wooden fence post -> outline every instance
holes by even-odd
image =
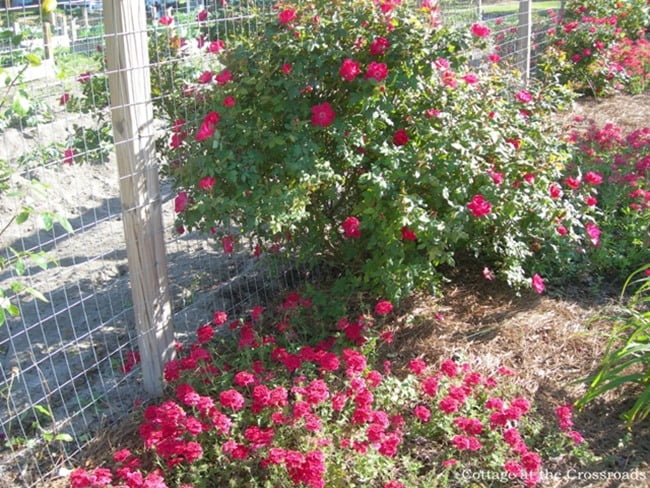
[[[67,16],[63,15],[59,17],[59,19],[61,23],[61,29],[62,35],[64,38],[68,38],[68,27]]]
[[[43,22],[44,47],[44,53],[45,59],[49,60],[53,60],[53,46],[51,24],[48,22]]]
[[[78,37],[78,29],[77,22],[76,18],[72,17],[70,21],[70,32],[71,42],[74,43],[77,41]]]
[[[88,7],[83,7],[82,10],[82,16],[84,28],[88,29],[90,27],[89,26]]]
[[[518,39],[517,44],[517,65],[522,74],[524,81],[527,83],[530,76],[531,56],[532,32],[532,0],[520,0],[519,5],[519,19],[517,34]]]
[[[173,333],[162,220],[162,214],[157,167],[154,157],[154,119],[151,98],[145,3],[141,0],[103,0],[107,63],[113,130],[120,183],[120,190],[130,278],[145,390],[151,395],[162,394],[163,363],[173,357]]]

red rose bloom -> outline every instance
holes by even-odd
[[[228,70],[224,70],[215,76],[215,81],[220,85],[224,85],[231,81],[233,77],[231,72]]]
[[[397,146],[402,146],[406,144],[409,140],[408,134],[407,134],[406,130],[402,129],[396,130],[393,136],[393,143]]]
[[[174,209],[176,213],[180,213],[184,211],[188,203],[188,196],[186,192],[179,192],[174,201]]]
[[[198,184],[198,188],[201,190],[207,190],[207,191],[211,190],[214,185],[216,182],[216,178],[212,177],[205,177],[200,180]]]
[[[388,69],[386,63],[378,63],[373,61],[368,65],[365,77],[367,79],[374,79],[379,82],[383,81],[388,75]]]
[[[278,15],[278,19],[280,24],[282,25],[286,25],[287,24],[296,18],[296,11],[293,9],[288,9],[281,11]]]
[[[477,37],[482,38],[488,37],[491,33],[491,31],[489,27],[476,23],[471,26],[471,31],[473,35]]]
[[[347,57],[343,62],[340,68],[339,73],[342,78],[349,82],[353,81],[361,72],[359,63]]]
[[[390,46],[390,42],[386,39],[382,37],[378,37],[370,46],[370,54],[376,56],[380,56],[384,54]]]
[[[311,107],[312,115],[311,119],[312,125],[318,126],[325,127],[329,126],[334,120],[336,115],[331,106],[327,101],[322,104]]]
[[[402,239],[405,241],[415,241],[417,238],[416,233],[411,229],[410,229],[406,226],[405,226],[401,229]]]
[[[475,217],[481,217],[491,213],[491,204],[481,195],[477,195],[473,197],[471,202],[467,204],[467,207],[472,213]]]

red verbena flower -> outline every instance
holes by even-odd
[[[197,337],[199,343],[204,343],[209,342],[212,338],[214,334],[214,330],[209,324],[205,324],[207,325],[202,326],[197,329]]]
[[[451,378],[457,376],[459,372],[459,369],[457,363],[451,359],[447,359],[443,361],[439,369],[447,376]]]
[[[426,370],[427,366],[424,360],[420,359],[421,358],[417,358],[410,361],[408,366],[410,371],[417,375],[421,374]]]
[[[391,302],[384,300],[382,300],[377,303],[374,310],[377,315],[386,315],[390,313],[393,309],[393,306]]]
[[[515,98],[520,102],[523,103],[529,103],[533,101],[533,97],[530,93],[525,90],[521,90],[515,94]]]
[[[417,418],[424,422],[428,422],[430,418],[431,413],[429,409],[422,405],[417,405],[419,406],[416,406],[413,413]]]
[[[395,480],[391,480],[384,484],[383,488],[404,488],[404,486],[402,483]]]
[[[213,323],[217,326],[219,326],[225,324],[227,320],[227,316],[226,312],[222,311],[218,311],[214,313],[213,318]]]
[[[219,398],[221,405],[225,408],[229,408],[235,411],[239,411],[244,407],[245,401],[244,397],[237,391],[233,389],[221,391]]]

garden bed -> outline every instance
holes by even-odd
[[[455,357],[463,360],[472,358],[475,364],[488,370],[503,365],[517,372],[514,381],[550,422],[554,418],[553,406],[574,401],[584,392],[585,386],[575,381],[592,373],[603,355],[612,323],[598,319],[616,300],[619,289],[587,280],[562,289],[551,289],[543,297],[528,291],[519,296],[506,287],[484,279],[481,270],[460,266],[460,270],[444,288],[441,299],[419,294],[404,301],[384,328],[394,333],[395,341],[381,349],[381,354],[394,363],[394,370],[405,369],[410,359],[418,356],[433,364],[446,357]],[[636,476],[641,473],[650,478],[650,426],[646,421],[628,432],[620,416],[630,405],[616,394],[600,398],[575,416],[576,428],[583,434],[596,458],[588,467],[580,467],[552,460],[544,466],[552,473],[559,473],[557,479],[547,479],[543,486],[561,486],[632,487],[645,486],[643,481],[596,480],[592,477],[611,476]],[[597,101],[589,99],[577,101],[571,114],[564,114],[557,122],[570,124],[576,115],[583,117],[581,124],[593,119],[600,125],[613,120],[627,131],[650,125],[650,96],[646,95],[622,96]],[[142,443],[136,431],[142,416],[137,411],[117,429],[101,432],[79,457],[77,466],[95,467],[109,461],[112,451],[126,447],[135,449]],[[42,484],[48,488],[67,487],[67,479],[61,478]],[[577,479],[578,473],[587,479]]]

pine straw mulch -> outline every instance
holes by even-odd
[[[586,386],[576,381],[587,376],[595,370],[606,347],[612,322],[596,318],[614,304],[614,297],[566,296],[540,296],[530,291],[517,296],[505,286],[484,280],[479,271],[472,277],[460,277],[447,286],[441,299],[420,295],[412,297],[398,309],[399,318],[391,325],[396,339],[385,353],[385,357],[393,361],[394,369],[405,368],[411,358],[421,357],[433,365],[448,357],[466,360],[476,368],[492,370],[502,365],[517,371],[512,380],[543,415],[547,423],[554,423],[554,406],[573,402],[580,397]],[[620,416],[630,405],[630,401],[622,401],[617,393],[605,396],[575,415],[576,429],[581,432],[600,461],[586,468],[570,465],[546,465],[550,471],[564,473],[569,469],[596,472],[632,472],[637,469],[646,472],[650,482],[650,423],[646,422],[628,432]],[[569,478],[544,484],[544,486],[640,487],[645,485],[637,481],[628,483],[588,482],[583,484]]]
[[[617,299],[614,292],[597,296],[585,294],[582,287],[548,293],[540,296],[528,291],[518,296],[505,286],[484,280],[478,270],[465,270],[463,276],[457,276],[443,291],[442,299],[418,294],[405,301],[395,313],[396,320],[387,326],[395,332],[395,341],[383,353],[392,361],[395,369],[404,368],[410,359],[419,356],[432,363],[453,356],[469,360],[478,368],[510,367],[518,373],[513,379],[550,423],[554,421],[554,406],[577,400],[586,387],[576,381],[594,372],[606,346],[612,323],[598,317],[607,312]],[[600,460],[587,468],[563,465],[549,466],[552,471],[566,472],[569,468],[600,473],[631,473],[637,470],[646,472],[646,481],[580,481],[576,479],[547,480],[545,487],[650,487],[650,421],[645,422],[628,431],[619,416],[632,405],[624,390],[600,398],[575,415],[576,426]],[[600,100],[582,99],[577,101],[570,112],[558,116],[558,124],[568,128],[576,115],[583,118],[582,127],[593,121],[600,127],[610,122],[623,128],[624,133],[650,125],[650,93],[633,96],[623,95]],[[140,445],[138,429],[142,414],[133,414],[115,429],[101,432],[77,460],[77,466],[95,467],[109,461],[113,451],[126,447],[134,449]],[[62,488],[68,486],[66,478],[41,483],[40,488]]]
[[[584,118],[586,122],[594,122],[599,128],[608,123],[612,123],[622,128],[624,134],[640,128],[650,127],[650,91],[636,95],[621,94],[612,97],[595,99],[591,97],[585,97],[578,100],[572,106],[570,111],[558,115],[558,122],[565,126],[571,124],[574,117],[578,116]]]

